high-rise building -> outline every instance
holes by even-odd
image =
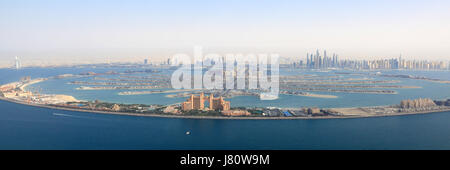
[[[15,67],[16,69],[20,69],[21,67],[21,63],[18,57],[16,55],[15,60]]]
[[[306,68],[313,69],[319,69],[335,67],[335,68],[339,67],[340,63],[339,59],[337,54],[333,53],[332,57],[328,55],[326,50],[323,51],[323,55],[320,54],[319,50],[316,50],[316,53],[307,53],[306,66]]]
[[[309,52],[308,54],[307,52],[307,56],[306,67],[309,68],[310,64]]]
[[[215,98],[214,97],[212,93],[209,97],[208,97],[203,94],[205,93],[201,93],[200,96],[196,96],[192,95],[188,99],[187,101],[182,103],[182,109],[185,111],[193,110],[220,110],[225,111],[230,110],[230,102],[223,99],[223,97]],[[208,101],[209,107],[206,109],[205,106],[205,101]]]

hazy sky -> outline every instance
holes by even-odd
[[[302,57],[318,48],[337,53],[346,58],[375,58],[403,56],[418,59],[450,59],[450,1],[446,0],[313,0],[309,1],[291,0],[155,0],[123,0],[119,1],[109,0],[0,0],[0,65],[12,64],[15,56],[20,56],[24,63],[87,62],[103,61],[136,60],[148,57],[155,59],[159,57],[167,57],[180,52],[192,52],[193,45],[203,45],[206,52],[222,52],[226,53],[249,52],[273,52],[289,57]]]

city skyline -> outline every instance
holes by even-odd
[[[348,157],[339,153],[327,154],[326,151],[363,151],[375,155],[369,151],[450,150],[450,0],[196,0],[0,0],[0,127],[0,151],[7,151],[6,156],[22,162],[29,158],[36,162],[72,162],[104,165],[122,163],[128,159],[127,167],[141,161],[149,167],[202,168],[275,168],[282,166],[302,168],[306,165],[377,164],[396,162],[409,164],[397,159],[401,157],[414,162],[423,162],[423,158],[410,154],[411,159],[394,154],[377,155],[373,158],[358,154]],[[27,150],[38,151],[82,150],[74,160],[55,152],[57,159],[23,153]],[[126,150],[146,152],[144,156],[123,155]],[[86,153],[86,151],[104,152],[112,158]],[[108,150],[122,151],[117,156]],[[20,151],[17,156],[10,154],[15,151]],[[107,158],[104,162],[97,158]]]
[[[446,8],[450,3],[445,1],[363,1],[348,0],[337,2],[325,0],[311,2],[303,1],[257,1],[252,0],[242,1],[204,1],[200,0],[187,2],[174,0],[168,1],[133,1],[127,2],[94,0],[96,1],[66,1],[62,2],[52,1],[0,1],[0,35],[4,38],[0,39],[0,67],[12,66],[14,56],[20,56],[24,66],[32,64],[41,65],[50,65],[79,63],[97,63],[109,60],[113,62],[140,61],[147,57],[157,60],[163,60],[177,53],[191,53],[193,45],[203,45],[206,51],[217,53],[257,53],[264,52],[278,53],[282,56],[293,59],[316,49],[325,49],[341,54],[341,59],[360,59],[391,58],[401,55],[410,60],[448,60],[450,53],[450,14]]]
[[[402,54],[398,57],[387,57],[368,59],[349,59],[347,58],[341,59],[339,55],[340,54],[332,53],[332,56],[327,55],[326,49],[322,53],[317,49],[315,53],[307,53],[305,57],[286,58],[282,57],[279,59],[280,64],[289,65],[293,66],[295,68],[318,69],[355,69],[360,70],[383,69],[396,69],[419,70],[450,70],[450,61],[446,60],[408,59],[402,58]],[[34,63],[29,65],[25,65],[25,67],[44,67],[67,66],[76,66],[88,64],[90,65],[103,64],[115,65],[118,64],[127,64],[150,65],[170,65],[172,57],[164,58],[159,58],[155,60],[151,57],[138,57],[134,60],[118,61],[112,61],[108,58],[98,62],[93,62],[75,63],[71,62],[65,63],[52,63],[42,64]],[[22,62],[17,55],[15,57],[12,65],[0,66],[0,68],[14,68],[17,70],[22,68]],[[222,55],[222,57],[226,57],[226,55]]]

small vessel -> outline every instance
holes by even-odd
[[[188,131],[187,130],[186,135],[190,135],[190,131]]]
[[[274,100],[278,99],[278,95],[268,94],[263,93],[261,94],[260,95],[260,100]]]

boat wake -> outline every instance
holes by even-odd
[[[51,113],[55,116],[59,116],[68,117],[76,118],[87,119],[96,119],[94,118],[80,116],[77,116],[68,114],[58,113]]]

